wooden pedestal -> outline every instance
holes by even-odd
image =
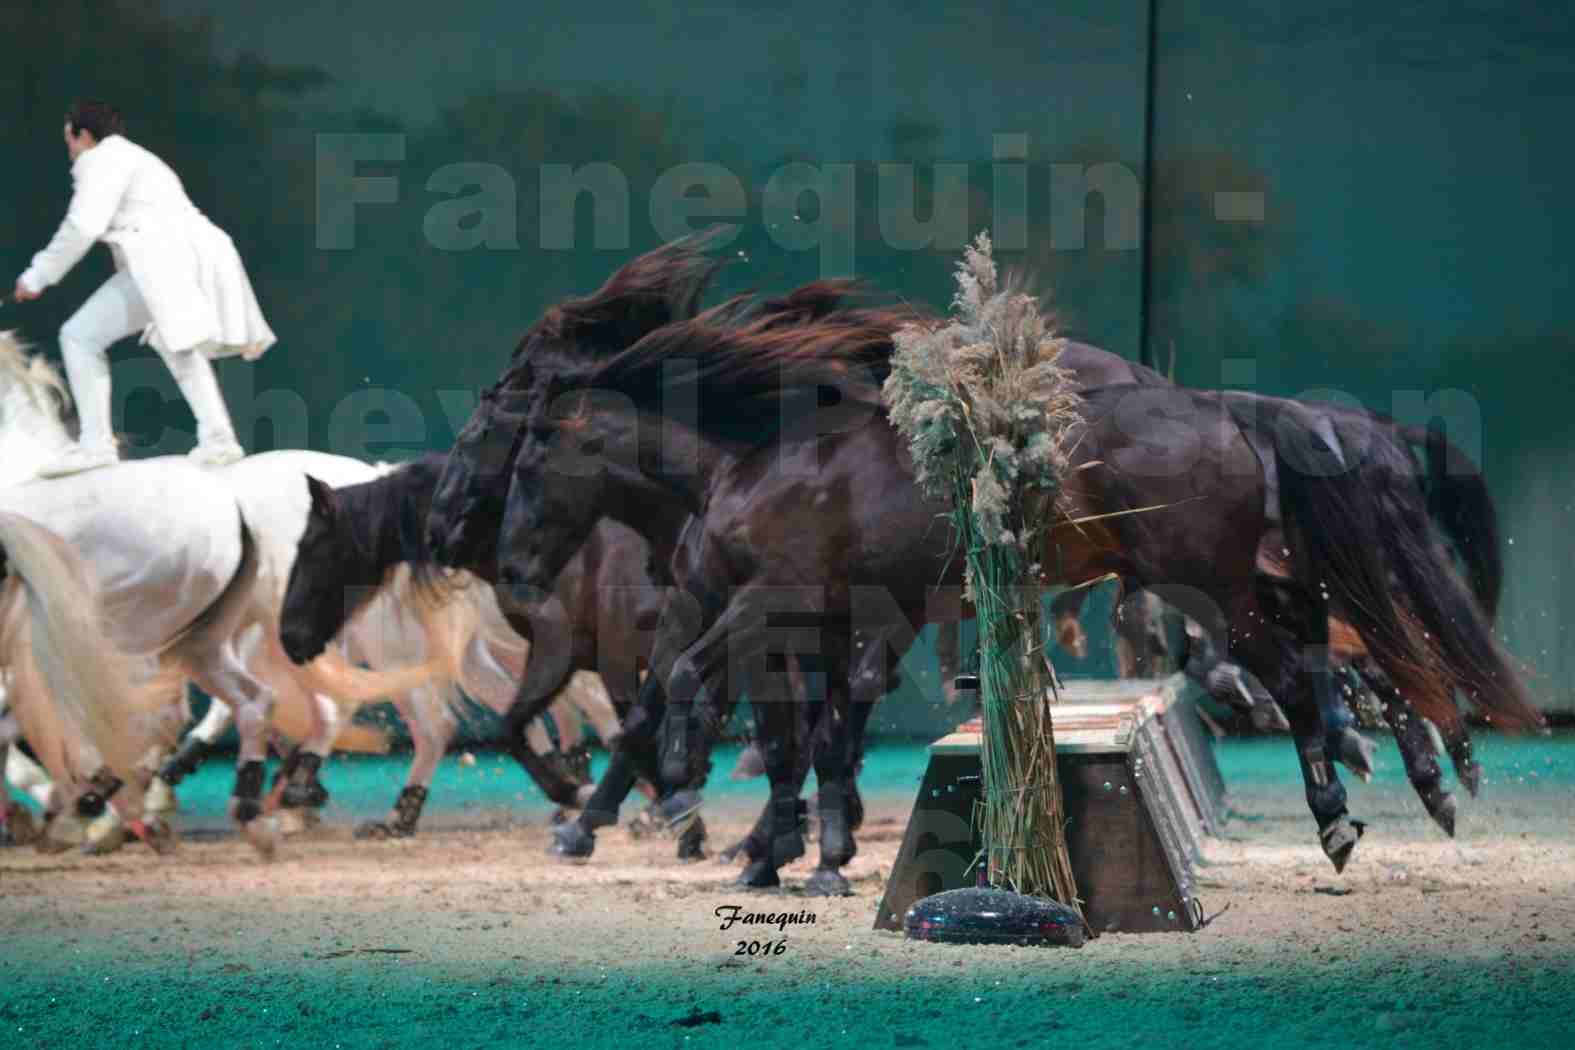
[[[1194,868],[1205,836],[1216,833],[1225,820],[1224,785],[1206,732],[1196,712],[1194,687],[1180,673],[1164,680],[1066,681],[1052,715],[1067,827],[1068,848],[1085,914],[1094,931],[1197,930],[1203,914],[1195,892]],[[935,742],[910,821],[875,922],[876,929],[901,930],[903,914],[914,901],[934,893],[976,884],[977,871],[970,871],[981,846],[973,815],[982,790],[979,725],[974,721]]]

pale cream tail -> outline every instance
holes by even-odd
[[[78,739],[92,744],[115,775],[130,783],[138,777],[138,762],[150,747],[171,743],[178,728],[168,716],[168,697],[182,677],[172,670],[152,671],[149,659],[125,653],[112,642],[102,622],[96,584],[86,561],[55,534],[20,516],[0,512],[0,541],[9,575],[0,591],[0,659],[12,670],[10,701],[32,745],[57,777],[74,771]]]

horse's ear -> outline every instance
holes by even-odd
[[[306,480],[311,499],[312,512],[323,517],[332,517],[337,509],[337,498],[332,488],[320,479],[308,474]]]

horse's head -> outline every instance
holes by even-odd
[[[437,563],[450,567],[475,570],[482,575],[491,575],[487,563],[494,553],[509,485],[509,470],[523,433],[522,426],[539,394],[534,388],[534,373],[527,361],[511,368],[497,385],[483,393],[474,412],[457,437],[436,486],[427,518],[427,542]]]
[[[641,414],[629,397],[614,390],[601,390],[561,377],[543,384],[544,396],[522,424],[501,529],[497,534],[498,578],[504,584],[543,592],[550,591],[560,571],[580,548],[600,517],[620,517],[633,525],[619,499],[648,485],[639,465]]]
[[[287,656],[297,664],[306,664],[321,654],[340,632],[346,622],[372,597],[383,576],[371,553],[356,542],[347,517],[332,487],[309,475],[305,478],[312,499],[306,526],[299,541],[280,614],[280,642]]]

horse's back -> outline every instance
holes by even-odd
[[[211,604],[229,583],[240,564],[242,549],[239,511],[225,484],[209,469],[198,467],[183,456],[135,460],[63,478],[32,481],[0,492],[0,506],[48,527],[88,561],[99,587],[107,628],[126,651],[145,652],[160,646]]]

